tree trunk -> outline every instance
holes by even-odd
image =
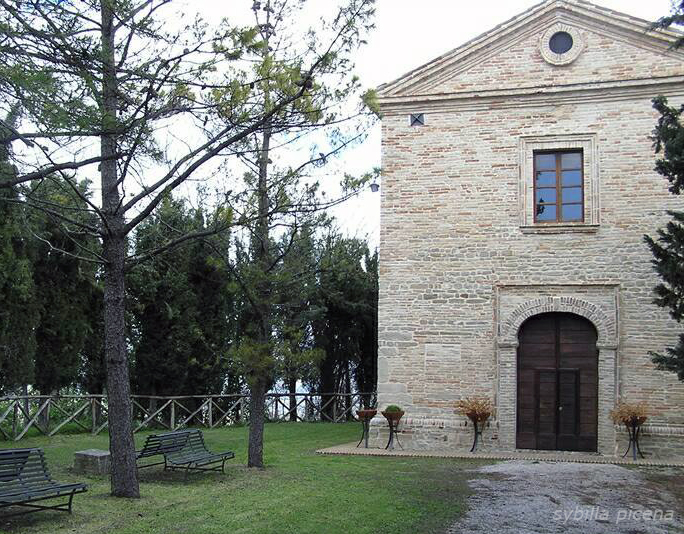
[[[113,496],[140,497],[132,426],[132,408],[130,394],[130,385],[125,333],[125,259],[127,254],[124,215],[121,209],[121,194],[119,190],[116,154],[117,150],[117,126],[116,121],[118,105],[115,50],[115,34],[113,0],[103,0],[101,4],[102,40],[102,120],[101,155],[104,159],[100,165],[102,193],[103,233],[103,255],[105,260],[104,279],[104,303],[105,355],[107,375],[109,430],[111,461],[111,491]]]
[[[320,378],[321,410],[320,419],[322,422],[333,420],[334,414],[334,394],[337,390],[336,385],[336,377],[334,368],[335,354],[327,354],[320,366]]]
[[[24,410],[23,411],[25,419],[27,425],[31,418],[30,415],[30,405],[28,389],[28,385],[22,385],[22,394],[24,398],[23,401],[23,406]]]
[[[110,449],[112,461],[111,486],[112,495],[126,497],[140,497],[133,436],[129,373],[125,335],[125,300],[124,267],[125,240],[120,237],[104,239],[103,253],[107,261],[105,268],[104,308],[105,318],[105,350],[107,366],[107,383]]]
[[[147,414],[143,413],[141,415],[143,420],[152,415],[157,409],[157,398],[149,398],[148,401]],[[157,423],[155,418],[149,422],[149,428],[153,429],[155,428],[159,428],[159,424]]]
[[[256,315],[259,321],[258,337],[257,342],[266,348],[271,340],[271,314],[269,272],[270,245],[269,240],[269,216],[268,177],[269,154],[271,133],[270,124],[267,124],[263,133],[259,167],[258,192],[258,216],[255,229],[254,254],[254,260],[259,269],[261,277],[257,286],[257,306]],[[248,455],[248,467],[263,467],[263,439],[265,396],[269,379],[265,376],[254,376],[251,381],[249,446]]]
[[[295,396],[297,380],[296,377],[290,377],[288,385],[289,391],[289,408],[290,414],[289,418],[291,422],[296,422],[298,419],[296,409],[297,411],[296,394]]]
[[[248,467],[264,468],[263,456],[264,409],[266,392],[266,385],[264,380],[256,380],[250,387],[250,424],[248,454]]]
[[[345,399],[344,401],[345,417],[347,421],[351,421],[353,418],[351,411],[351,391],[350,368],[349,370],[350,364],[348,360],[345,364]]]
[[[269,279],[270,255],[269,186],[268,182],[270,141],[272,134],[272,125],[269,119],[264,125],[259,156],[259,167],[257,193],[258,203],[258,212],[253,239],[254,261],[260,276],[256,288],[256,307],[254,311],[258,322],[257,342],[266,350],[270,350],[271,333],[271,284]],[[272,377],[260,375],[250,377],[250,422],[248,456],[248,467],[263,468],[263,438],[265,411],[265,396]],[[264,110],[270,109],[270,93],[267,85],[264,94]],[[266,1],[266,26],[270,25],[270,0]],[[269,55],[269,36],[266,35],[264,53]]]

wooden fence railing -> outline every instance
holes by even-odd
[[[103,395],[67,395],[63,396],[16,396],[0,397],[0,439],[19,441],[32,429],[47,436],[52,436],[60,432],[86,432],[97,435],[107,428],[107,398]],[[145,430],[175,430],[190,426],[210,428],[247,423],[249,419],[249,394],[233,394],[229,395],[184,396],[132,396],[132,415],[134,432]],[[348,394],[286,393],[269,393],[266,398],[266,418],[270,421],[312,421],[342,422],[356,419],[356,411],[371,399],[371,394],[357,393]]]

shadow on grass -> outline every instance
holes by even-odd
[[[196,486],[203,485],[209,482],[220,482],[234,473],[240,468],[232,467],[233,468],[226,467],[225,473],[218,472],[195,471],[191,471],[186,475],[185,471],[179,470],[165,470],[156,468],[140,470],[138,478],[141,485],[146,483],[177,485],[189,485]]]
[[[5,515],[28,511],[17,506],[11,506],[2,510],[0,517],[0,533],[10,533],[20,529],[24,529],[33,530],[37,528],[41,528],[47,525],[54,525],[55,529],[68,526],[70,516],[67,512],[55,511],[48,511],[50,510],[31,512],[9,518]]]

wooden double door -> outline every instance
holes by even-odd
[[[532,317],[524,323],[520,329],[517,368],[517,448],[542,450],[597,451],[598,403],[598,358],[596,330],[589,321],[577,315],[566,313],[548,313]]]

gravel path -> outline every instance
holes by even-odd
[[[479,477],[468,482],[475,492],[468,500],[469,509],[465,516],[448,530],[447,534],[487,533],[492,534],[551,534],[555,533],[608,534],[647,534],[684,533],[683,511],[674,496],[664,487],[649,480],[638,470],[612,465],[511,461],[483,467],[475,470]]]

